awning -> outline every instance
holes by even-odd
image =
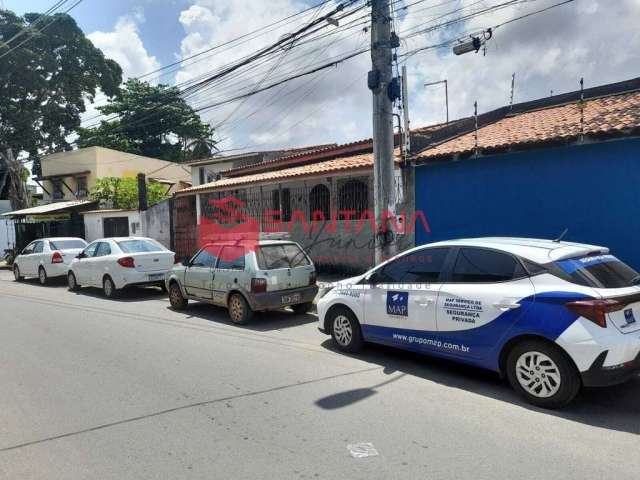
[[[63,173],[50,175],[37,177],[33,177],[33,181],[38,181],[49,180],[59,178],[65,178],[72,177],[85,176],[91,173],[91,170],[86,170],[82,171],[66,173]]]
[[[89,207],[97,204],[99,202],[93,201],[84,200],[80,201],[75,201],[57,202],[5,213],[1,216],[15,217],[38,216],[38,215],[47,216],[56,213],[61,213],[68,210],[72,210],[81,207]]]

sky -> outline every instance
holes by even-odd
[[[485,51],[455,57],[449,47],[424,51],[407,57],[403,55],[418,48],[456,39],[556,3],[561,0],[523,0],[507,8],[426,33],[420,30],[505,1],[493,0],[396,0],[396,29],[400,36],[399,62],[406,65],[409,79],[409,109],[412,128],[445,121],[445,102],[443,86],[423,87],[426,82],[448,79],[450,119],[472,115],[475,100],[481,113],[509,103],[512,73],[516,74],[515,102],[519,102],[579,89],[579,79],[584,76],[586,88],[640,76],[640,29],[636,28],[640,12],[640,0],[576,0],[563,6],[497,28]],[[248,33],[317,4],[320,0],[84,0],[71,13],[91,41],[122,66],[126,77],[139,76],[193,54]],[[366,76],[371,64],[368,52],[337,66],[242,100],[202,111],[202,117],[216,127],[221,149],[229,152],[354,141],[371,136],[371,95],[366,86]],[[281,52],[271,64],[266,64],[249,73],[234,75],[210,90],[188,100],[195,108],[204,107],[336,58],[368,45],[370,34],[355,22],[350,30],[347,22],[364,14],[366,10],[341,21],[341,27],[325,26],[333,34],[320,41]],[[335,6],[329,3],[248,41],[204,55],[160,78],[146,77],[151,81],[171,84],[186,81],[227,64],[274,41]],[[19,13],[47,10],[54,0],[0,0],[4,7]],[[89,105],[85,119],[95,115],[95,105]],[[97,96],[97,103],[104,102],[104,96]]]

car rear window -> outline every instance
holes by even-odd
[[[593,255],[580,257],[558,261],[554,263],[560,276],[571,282],[576,284],[598,288],[621,288],[635,285],[640,282],[640,275],[633,269],[612,255]]]
[[[257,254],[258,264],[261,270],[268,270],[284,268],[292,268],[310,265],[309,259],[300,247],[295,244],[277,244],[258,247]]]
[[[135,253],[152,252],[163,251],[167,249],[159,243],[144,239],[136,239],[134,240],[126,240],[117,242],[117,243],[121,250],[125,253]]]
[[[87,244],[81,240],[57,240],[55,241],[49,241],[50,248],[54,250],[77,249],[81,249],[86,248]]]

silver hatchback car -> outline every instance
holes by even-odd
[[[297,313],[305,313],[310,310],[318,290],[316,283],[316,272],[312,261],[299,244],[291,241],[261,240],[255,242],[218,242],[206,245],[197,252],[191,259],[175,266],[167,274],[165,278],[171,305],[175,309],[185,309],[189,299],[227,307],[232,321],[238,324],[246,324],[251,318],[254,311],[265,311],[289,306]]]

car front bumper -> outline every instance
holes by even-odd
[[[615,385],[627,382],[640,374],[640,354],[633,360],[621,364],[609,366],[604,366],[604,362],[608,354],[607,350],[598,356],[590,368],[586,371],[581,373],[583,385],[587,387],[601,387]]]
[[[318,292],[318,287],[315,285],[310,286],[280,291],[254,294],[250,294],[249,302],[253,310],[264,310],[275,309],[291,305],[313,302]],[[299,300],[294,302],[283,302],[282,300],[283,296],[292,296],[297,294],[301,294]]]

